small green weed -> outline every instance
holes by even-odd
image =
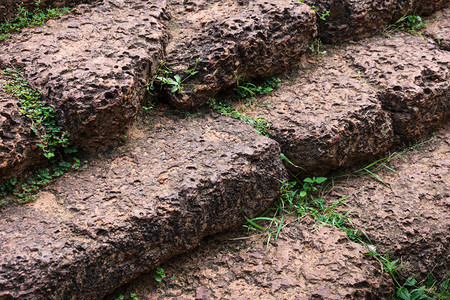
[[[325,21],[328,16],[330,15],[330,11],[323,11],[319,13],[319,9],[315,6],[314,5],[310,5],[310,8],[317,14],[320,19]],[[305,3],[305,0],[298,0],[298,2],[303,3]]]
[[[245,115],[238,111],[235,106],[230,103],[226,102],[218,102],[214,99],[210,99],[209,104],[212,108],[220,113],[225,116],[229,116],[233,118],[241,120],[247,123],[255,129],[259,134],[263,135],[267,135],[269,130],[270,130],[271,126],[265,119],[265,118],[261,116],[256,118],[252,118]]]
[[[234,90],[240,98],[253,98],[258,95],[262,96],[268,94],[280,86],[281,79],[273,77],[262,82],[263,83],[256,84],[245,81],[245,76],[241,78],[235,74],[236,82],[236,86]]]
[[[267,247],[273,236],[276,240],[284,226],[285,216],[295,214],[300,218],[308,215],[314,218],[320,224],[329,224],[338,228],[346,233],[352,241],[361,241],[360,230],[354,229],[347,213],[343,214],[335,210],[338,206],[342,205],[347,197],[344,197],[332,203],[327,203],[324,198],[327,178],[323,177],[314,177],[312,178],[305,178],[301,186],[296,182],[283,182],[281,189],[281,194],[278,200],[274,202],[274,206],[266,211],[260,216],[252,219],[246,218],[247,223],[243,226],[249,230],[261,230],[268,233]],[[261,225],[262,222],[268,225]]]
[[[415,276],[410,277],[405,280],[403,284],[400,284],[398,278],[399,276],[398,271],[404,267],[399,264],[399,260],[392,260],[389,253],[382,255],[377,253],[365,245],[369,251],[368,255],[379,261],[382,272],[388,273],[394,282],[396,291],[395,293],[394,300],[441,300],[450,299],[450,281],[449,274],[447,274],[445,279],[439,284],[431,274],[428,274],[426,280],[420,283],[416,280]]]
[[[166,275],[164,271],[161,267],[157,267],[156,272],[157,273],[153,275],[155,280],[158,282],[161,282],[165,277],[166,279]]]
[[[40,26],[44,25],[45,21],[51,19],[55,19],[61,17],[69,8],[48,8],[43,11],[40,7],[40,2],[39,0],[35,2],[35,7],[33,11],[29,11],[22,6],[18,4],[16,16],[5,22],[0,24],[0,41],[4,40],[11,36],[11,33],[16,32],[20,32],[23,28]]]
[[[40,91],[33,89],[26,80],[22,71],[7,68],[9,69],[0,70],[0,74],[8,80],[0,80],[0,88],[6,92],[18,98],[22,114],[30,119],[32,123],[32,131],[39,137],[41,141],[38,145],[43,151],[45,156],[50,159],[54,157],[58,147],[68,148],[70,134],[57,124],[53,108],[45,103],[42,99]]]
[[[139,300],[139,299],[136,294],[137,293],[132,293],[129,295],[129,299],[132,300]],[[125,296],[124,295],[120,295],[119,297],[114,300],[125,300]]]
[[[188,69],[184,72],[188,74],[182,78],[182,76],[178,74],[174,74],[174,71],[167,66],[162,60],[159,68],[154,76],[151,81],[146,84],[147,91],[152,95],[155,88],[154,85],[156,83],[160,84],[161,91],[164,86],[170,86],[170,93],[183,93],[183,87],[187,85],[192,85],[183,83],[194,75],[198,74],[197,68],[199,61],[197,58],[194,68],[192,70]]]
[[[319,55],[324,55],[328,52],[324,50],[321,50],[323,46],[323,44],[320,39],[316,39],[313,44],[312,43],[309,47],[309,50],[313,53]]]
[[[419,16],[414,12],[413,14],[409,15],[407,13],[404,15],[394,23],[388,26],[384,31],[386,33],[398,31],[404,31],[414,35],[419,35],[421,34],[421,30],[428,26],[428,21],[423,20],[423,18]]]
[[[40,169],[35,172],[21,183],[20,184],[17,178],[13,178],[9,180],[0,187],[0,197],[5,197],[11,194],[17,197],[20,203],[27,203],[36,199],[36,194],[39,190],[41,188],[48,184],[51,180],[61,176],[69,170],[81,170],[87,167],[78,159],[74,157],[71,162],[67,161],[61,161],[50,166],[52,167]],[[5,200],[0,201],[0,206],[6,204]]]

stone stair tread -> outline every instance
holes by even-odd
[[[172,37],[167,48],[167,65],[172,69],[180,73],[184,78],[188,75],[181,73],[188,69],[193,69],[197,59],[199,59],[197,69],[199,73],[185,81],[184,93],[175,93],[167,92],[166,96],[175,106],[189,109],[206,104],[208,99],[215,96],[219,92],[231,87],[236,83],[236,76],[249,80],[256,78],[271,76],[295,65],[308,48],[317,34],[315,13],[307,5],[294,1],[275,0],[270,2],[262,0],[246,1],[215,1],[198,0],[172,3],[173,23],[170,32]]]
[[[363,227],[380,254],[390,250],[390,256],[400,258],[405,268],[404,272],[407,277],[411,274],[419,274],[426,278],[427,272],[437,276],[443,276],[448,269],[448,264],[450,256],[450,212],[449,199],[450,173],[450,128],[447,126],[442,129],[429,141],[406,153],[398,155],[389,164],[396,172],[389,171],[385,169],[377,174],[386,184],[381,183],[370,176],[363,178],[358,177],[336,181],[335,185],[344,185],[347,189],[344,193],[337,189],[334,199],[339,199],[343,194],[350,195],[345,201],[349,210],[351,218],[359,229]]]
[[[349,46],[345,49],[346,55],[353,67],[361,71],[368,83],[379,91],[378,98],[384,110],[390,113],[395,134],[402,143],[420,139],[448,120],[450,113],[450,53],[439,49],[435,44],[429,42],[421,37],[399,32],[388,38],[379,36]]]
[[[253,217],[263,211],[278,195],[282,180],[286,179],[277,143],[256,133],[249,127],[234,120],[221,117],[209,117],[193,119],[182,119],[160,116],[151,130],[135,132],[136,139],[123,149],[107,157],[97,159],[84,171],[64,175],[39,194],[37,200],[29,205],[8,206],[1,210],[0,229],[0,296],[24,299],[44,299],[50,294],[56,298],[93,299],[105,294],[170,257],[194,248],[204,236],[227,230],[245,221],[244,216]]]
[[[450,8],[446,8],[437,12],[429,18],[429,23],[427,27],[426,27],[424,31],[426,35],[434,39],[438,46],[445,50],[450,51]]]
[[[63,127],[71,133],[74,142],[79,146],[98,149],[114,142],[126,131],[127,127],[133,120],[145,92],[145,81],[159,66],[165,41],[164,24],[166,1],[162,0],[152,1],[133,0],[129,1],[105,1],[96,5],[78,5],[75,13],[70,13],[57,20],[49,20],[45,26],[25,29],[17,38],[7,40],[0,44],[0,67],[22,67],[26,78],[31,85],[42,92],[44,100],[55,109],[57,119]]]
[[[350,242],[347,236],[336,228],[328,225],[317,226],[312,219],[306,217],[299,219],[287,216],[278,240],[274,240],[266,247],[267,235],[241,229],[206,240],[198,248],[186,255],[177,257],[161,265],[168,277],[160,283],[155,281],[152,273],[144,275],[106,298],[108,300],[116,299],[117,295],[135,293],[141,299],[233,299],[237,298],[260,299],[369,299],[392,299],[394,283],[380,272],[380,264],[366,256],[368,252],[361,245]],[[446,274],[450,255],[449,212],[450,133],[448,126],[443,128],[426,143],[396,157],[389,164],[397,173],[384,169],[375,173],[388,184],[383,184],[372,177],[361,173],[334,179],[336,187],[325,200],[329,203],[348,195],[341,212],[349,211],[350,218],[356,229],[363,229],[378,253],[384,255],[386,250],[390,250],[391,260],[397,259],[405,267],[399,271],[405,279],[413,275],[424,278],[428,272],[438,279]]]
[[[269,136],[280,143],[282,151],[296,167],[286,164],[294,175],[298,173],[317,176],[325,174],[340,167],[346,167],[356,164],[362,160],[369,160],[384,152],[392,146],[393,136],[389,117],[382,109],[376,98],[376,93],[374,89],[358,76],[357,72],[349,67],[342,58],[344,53],[339,51],[332,51],[325,57],[313,62],[311,67],[307,65],[298,74],[289,79],[293,84],[284,84],[277,90],[270,94],[259,99],[259,103],[264,105],[257,105],[246,114],[253,117],[263,116],[271,126]]]
[[[288,219],[277,241],[266,246],[267,235],[251,234],[241,229],[230,234],[222,235],[204,242],[198,248],[186,255],[177,257],[161,266],[167,275],[163,282],[156,283],[152,274],[145,274],[122,290],[106,298],[108,300],[116,299],[118,294],[127,295],[135,292],[140,299],[175,299],[180,300],[195,299],[390,299],[394,294],[388,278],[377,270],[366,257],[367,251],[363,246],[348,241],[348,236],[331,226],[317,226],[309,219],[299,221],[294,218]]]

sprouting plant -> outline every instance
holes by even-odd
[[[236,86],[233,90],[242,98],[246,98],[248,97],[253,98],[257,95],[264,95],[268,94],[280,86],[281,79],[274,77],[271,78],[257,84],[245,81],[245,77],[240,77],[235,74],[236,82]]]
[[[154,274],[154,278],[157,282],[161,282],[162,280],[162,279],[166,278],[166,275],[164,271],[161,267],[157,267],[156,272],[156,274]]]
[[[325,21],[326,20],[326,16],[327,18],[330,14],[330,11],[323,11],[320,15],[319,17],[320,19]]]
[[[313,44],[312,43],[309,47],[309,49],[312,53],[321,54],[319,55],[324,55],[328,52],[320,49],[323,47],[323,44],[320,39],[316,39]]]
[[[385,30],[385,32],[396,31],[405,31],[409,33],[414,35],[417,34],[421,34],[420,30],[428,26],[428,21],[424,21],[422,17],[418,16],[415,12],[413,14],[409,15],[406,13],[399,19],[394,23],[388,26]]]
[[[237,110],[235,106],[230,103],[226,102],[219,102],[214,99],[209,99],[209,105],[215,110],[222,114],[222,115],[231,117],[237,119],[241,120],[252,126],[259,134],[263,135],[267,135],[271,127],[271,124],[267,122],[263,116],[260,116],[255,118],[249,117],[243,114]]]
[[[159,68],[154,76],[152,81],[146,84],[147,90],[151,93],[154,89],[154,82],[160,83],[161,89],[165,85],[170,86],[170,92],[175,93],[183,93],[183,86],[192,84],[184,84],[184,82],[194,75],[198,74],[197,67],[198,67],[199,59],[196,59],[195,67],[191,70],[189,69],[184,71],[188,74],[183,78],[178,74],[173,75],[174,71],[167,66],[162,60]]]
[[[16,15],[9,20],[3,23],[0,23],[0,41],[4,40],[10,36],[12,32],[20,32],[24,28],[30,27],[41,26],[48,20],[57,18],[63,15],[69,8],[48,8],[43,11],[40,7],[40,1],[36,1],[34,11],[29,11],[24,8],[22,4],[17,5],[17,11]]]
[[[20,110],[21,114],[29,118],[32,123],[31,130],[40,138],[41,143],[37,144],[43,151],[45,156],[50,159],[54,157],[58,147],[68,148],[70,134],[57,124],[53,108],[46,103],[42,98],[42,94],[37,90],[32,88],[26,80],[22,71],[8,68],[4,70],[0,70],[0,72],[6,80],[0,81],[0,89],[16,97],[19,101]]]

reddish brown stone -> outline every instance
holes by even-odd
[[[253,217],[263,212],[278,195],[281,184],[279,180],[286,180],[286,173],[281,162],[279,148],[276,142],[259,135],[250,127],[228,118],[215,117],[180,119],[168,115],[155,118],[153,127],[143,131],[136,131],[127,146],[108,157],[103,157],[92,162],[87,170],[77,173],[68,174],[56,180],[45,190],[40,193],[36,201],[28,205],[2,207],[0,222],[0,298],[29,299],[97,299],[139,275],[154,268],[172,256],[194,248],[203,237],[233,228],[245,221],[244,216]]]
[[[367,257],[364,247],[349,241],[345,234],[330,226],[315,227],[311,222],[298,221],[292,218],[288,218],[277,242],[273,241],[267,246],[265,236],[240,230],[203,242],[200,247],[191,253],[176,258],[161,266],[168,276],[162,283],[156,283],[152,274],[145,275],[117,293],[106,298],[108,300],[115,300],[119,294],[137,293],[139,299],[172,299],[178,296],[182,299],[195,299],[198,289],[210,295],[209,299],[355,299],[391,299],[393,295],[393,286],[387,275],[382,275]]]
[[[325,175],[331,171],[343,167],[353,166],[363,161],[369,161],[388,150],[393,144],[393,135],[390,118],[382,109],[376,98],[376,93],[341,57],[345,54],[340,51],[331,51],[328,55],[309,64],[305,64],[299,74],[284,80],[291,83],[284,84],[277,90],[259,100],[259,105],[244,113],[252,117],[264,117],[267,122],[272,125],[268,135],[280,143],[282,151],[293,164],[287,163],[286,165],[294,175],[307,176]]]
[[[435,43],[441,48],[445,50],[450,51],[450,26],[447,24],[450,24],[450,8],[446,9],[438,12],[429,18],[429,24],[425,30],[425,34],[434,40]]]
[[[123,1],[105,1],[97,6],[79,5],[76,13],[68,14],[57,20],[52,20],[42,27],[24,30],[21,34],[0,44],[0,67],[23,67],[26,79],[30,82],[31,86],[41,91],[46,102],[53,107],[58,121],[71,135],[74,143],[85,148],[97,150],[115,143],[126,131],[127,127],[133,120],[145,92],[144,82],[157,68],[162,55],[165,36],[163,24],[166,2],[162,0],[149,2],[141,0]]]
[[[450,186],[450,129],[447,125],[430,142],[415,150],[396,156],[390,163],[390,167],[394,169],[395,173],[384,168],[377,174],[386,184],[377,181],[372,176],[347,178],[334,184],[346,186],[347,190],[336,190],[335,198],[351,194],[346,203],[355,226],[364,230],[379,253],[390,252],[391,257],[398,259],[404,267],[402,274],[405,278],[414,275],[421,275],[422,279],[428,272],[437,278],[445,278],[450,258],[450,196],[448,187]]]
[[[439,49],[436,45],[421,38],[405,33],[396,33],[390,38],[378,37],[360,42],[345,49],[346,55],[355,68],[361,72],[368,83],[378,90],[378,98],[381,102],[383,109],[389,113],[393,122],[394,132],[397,137],[397,142],[408,142],[422,138],[448,120],[450,113],[450,56],[448,52]]]
[[[4,180],[13,177],[17,177],[24,173],[31,165],[35,165],[43,158],[43,154],[41,150],[36,144],[40,141],[31,129],[31,121],[22,115],[19,108],[17,100],[6,94],[0,89],[0,187],[4,182]]]
[[[173,3],[173,18],[170,28],[172,39],[167,48],[168,52],[166,60],[169,66],[184,78],[188,75],[184,70],[193,69],[197,58],[199,60],[198,69],[199,73],[184,82],[183,93],[171,93],[168,87],[166,95],[175,106],[183,108],[191,108],[205,104],[210,97],[214,97],[219,92],[236,84],[236,76],[250,80],[254,78],[258,78],[271,76],[295,65],[313,40],[316,34],[316,19],[313,11],[303,4],[295,1],[278,0],[274,1],[198,1]]]
[[[324,42],[331,43],[337,43],[350,40],[360,39],[381,31],[389,24],[396,21],[405,14],[429,15],[441,8],[448,6],[449,2],[445,0],[360,0],[356,1],[350,0],[304,0],[307,4],[314,7],[317,11],[319,31],[319,36]],[[324,20],[319,17],[324,15]]]

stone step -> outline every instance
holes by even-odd
[[[189,254],[177,257],[161,265],[167,276],[161,283],[154,280],[155,272],[144,275],[104,299],[113,300],[120,296],[135,293],[139,299],[364,299],[392,299],[394,295],[394,283],[381,273],[380,264],[366,255],[368,251],[360,245],[349,241],[348,237],[336,228],[328,225],[317,226],[308,216],[300,219],[287,216],[278,240],[272,239],[267,248],[267,234],[241,229],[203,241],[200,246]],[[450,131],[445,127],[423,146],[402,154],[390,161],[390,166],[395,169],[395,173],[384,168],[375,173],[387,184],[382,183],[371,176],[360,173],[334,179],[336,188],[326,198],[327,204],[348,195],[341,213],[350,212],[350,217],[356,229],[363,229],[372,242],[370,246],[383,256],[389,249],[391,261],[398,259],[404,268],[400,270],[398,281],[417,274],[419,280],[429,273],[439,279],[448,276],[449,246],[450,240],[449,197]]]
[[[208,116],[204,118],[182,119],[167,114],[156,117],[152,128],[136,131],[128,145],[115,151],[108,157],[102,157],[92,162],[87,170],[66,175],[56,180],[39,194],[36,201],[28,205],[9,206],[2,208],[0,222],[0,299],[97,299],[175,255],[194,248],[203,237],[230,229],[244,222],[246,217],[253,217],[265,210],[278,195],[281,185],[280,180],[286,180],[286,173],[281,161],[278,143],[255,133],[251,128],[231,119]]]
[[[164,23],[166,18],[166,1],[162,0],[149,1],[139,0],[123,1],[107,1],[94,5],[78,5],[75,13],[67,14],[57,20],[49,20],[45,26],[25,30],[15,38],[7,40],[0,45],[0,68],[12,67],[22,68],[26,78],[32,87],[41,91],[46,102],[53,107],[58,121],[72,136],[73,143],[85,148],[98,150],[118,141],[126,131],[127,127],[134,119],[145,92],[145,83],[149,77],[159,66],[166,40]]]
[[[368,252],[361,245],[349,242],[345,234],[330,226],[322,226],[318,228],[311,222],[289,220],[283,230],[278,240],[267,247],[265,238],[258,235],[248,236],[247,232],[241,230],[206,241],[189,254],[178,257],[161,266],[167,275],[163,282],[157,283],[151,274],[146,274],[115,294],[104,298],[108,300],[115,300],[119,294],[126,295],[136,293],[139,299],[175,299],[179,300],[196,299],[351,299],[390,299],[393,295],[393,289],[388,278],[377,270],[364,255]]]
[[[185,81],[183,87],[184,93],[166,91],[165,95],[175,106],[186,109],[197,107],[205,104],[209,98],[214,97],[217,93],[235,85],[237,77],[250,79],[272,76],[295,65],[308,48],[317,34],[316,19],[314,11],[306,5],[295,1],[274,0],[269,2],[264,0],[246,1],[215,1],[197,0],[172,3],[173,17],[170,28],[171,40],[168,46],[166,59],[168,67],[178,72]],[[189,78],[185,70],[194,68],[198,59],[197,69],[199,73]]]
[[[436,11],[445,7],[449,7],[449,2],[444,0],[361,0],[357,1],[349,0],[304,0],[303,2],[313,7],[317,11],[319,32],[318,36],[325,42],[330,43],[336,43],[358,39],[360,39],[381,31],[391,23],[395,22],[403,16],[415,13],[420,16],[425,15],[429,15]]]
[[[397,33],[389,37],[375,37],[345,48],[346,56],[354,67],[362,73],[365,80],[377,90],[377,97],[381,103],[383,109],[388,112],[391,117],[397,143],[411,142],[422,138],[449,120],[450,112],[450,53],[440,50],[435,44],[418,37],[405,33]]]
[[[268,135],[280,143],[282,151],[293,164],[286,164],[293,174],[312,176],[323,175],[339,168],[353,166],[363,161],[369,161],[395,146],[422,138],[449,120],[450,110],[450,69],[450,55],[420,37],[415,37],[405,33],[398,33],[390,37],[377,37],[335,49],[331,49],[327,55],[310,64],[306,64],[299,74],[290,79],[294,83],[284,85],[277,91],[258,100],[259,105],[254,106],[252,110],[245,112],[250,117],[263,117],[272,125]]]
[[[445,50],[450,51],[450,29],[448,25],[450,22],[450,8],[439,11],[429,18],[429,24],[425,30],[425,34],[430,37],[434,39],[438,46]]]
[[[418,278],[426,278],[427,272],[438,278],[443,278],[448,271],[450,255],[450,197],[449,193],[450,179],[450,129],[448,125],[441,130],[428,142],[417,145],[415,149],[405,153],[401,153],[392,160],[389,164],[396,172],[384,168],[378,174],[385,184],[369,176],[365,178],[353,178],[336,181],[335,185],[344,185],[348,190],[336,190],[332,198],[337,199],[345,195],[350,195],[346,200],[347,208],[356,227],[364,229],[379,253],[384,253],[389,251],[392,257],[399,258],[405,268],[400,272],[405,276],[418,275]]]

